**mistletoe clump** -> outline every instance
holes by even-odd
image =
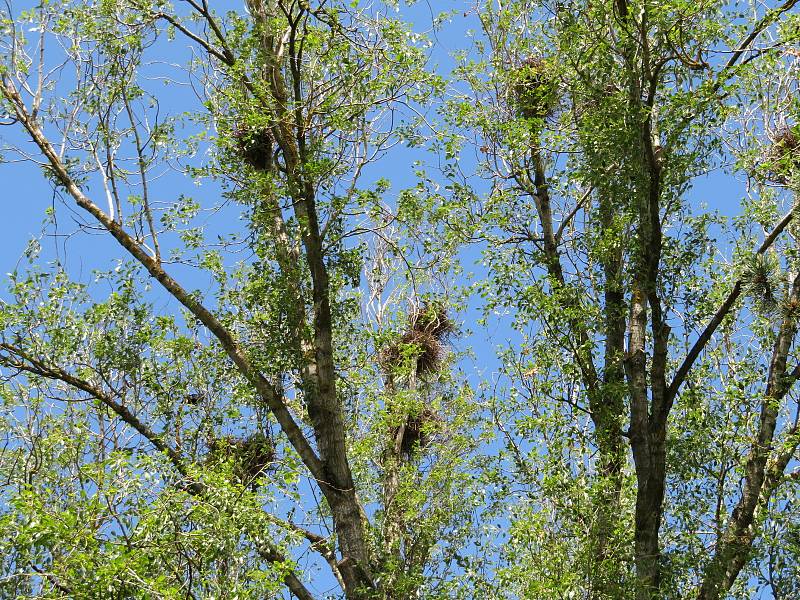
[[[765,313],[772,313],[778,306],[778,266],[775,259],[768,254],[756,254],[746,259],[742,273],[742,280],[747,294],[753,301],[759,311]]]

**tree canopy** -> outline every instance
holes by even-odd
[[[800,20],[795,1],[639,0],[465,2],[441,7],[374,1],[246,0],[240,5],[194,0],[43,0],[6,4],[0,11],[0,173],[13,191],[45,181],[49,193],[7,198],[7,211],[29,211],[45,219],[0,293],[0,597],[21,598],[575,599],[796,598],[800,591],[800,348],[800,256],[797,245],[800,184]]]

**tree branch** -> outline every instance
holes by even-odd
[[[170,446],[156,433],[125,406],[111,397],[99,388],[84,380],[74,376],[62,368],[50,366],[31,356],[20,348],[4,342],[0,342],[0,350],[7,353],[9,357],[4,357],[0,353],[0,364],[4,364],[9,367],[47,378],[60,381],[89,394],[107,406],[125,422],[151,443],[156,449],[166,455],[181,475],[188,478],[189,470],[180,453]],[[196,482],[191,482],[187,485],[195,493],[202,493],[202,486]]]
[[[231,334],[218,319],[164,270],[158,262],[148,255],[124,229],[107,215],[83,193],[69,174],[50,143],[45,137],[37,123],[31,119],[20,96],[10,81],[4,78],[0,84],[0,90],[13,107],[17,117],[50,163],[52,170],[79,207],[92,215],[148,272],[169,293],[192,313],[220,342],[223,348],[245,378],[252,383],[259,395],[271,410],[284,433],[314,478],[323,483],[328,481],[322,464],[285,404],[281,396],[259,371],[255,369],[246,355]]]
[[[789,11],[797,4],[798,0],[787,0],[784,4],[774,9],[767,12],[762,19],[758,21],[752,30],[741,42],[721,71],[723,73],[733,67],[747,50],[752,43],[767,27],[773,23],[784,13]],[[715,84],[714,89],[718,89],[724,83],[725,79],[721,79]]]
[[[680,388],[701,352],[703,351],[718,327],[730,312],[742,292],[743,284],[741,279],[735,282],[734,287],[717,310],[710,321],[689,351],[676,372],[667,391],[663,410],[669,411],[675,399]],[[772,245],[793,219],[794,213],[797,208],[797,203],[793,208],[784,216],[766,237],[760,247],[756,250],[756,254],[764,254]]]
[[[203,499],[209,494],[205,485],[193,480],[188,466],[182,455],[168,444],[129,409],[96,386],[71,374],[60,367],[49,366],[34,358],[18,347],[2,342],[0,349],[24,361],[7,360],[0,354],[0,364],[4,363],[9,367],[65,383],[90,395],[109,408],[119,417],[152,444],[156,449],[167,457],[175,468],[186,480],[185,488],[191,495]],[[291,531],[299,532],[310,542],[312,547],[321,554],[331,566],[338,579],[338,572],[335,567],[335,558],[331,558],[332,552],[326,539],[302,528],[267,514],[269,519]],[[296,597],[302,600],[313,600],[313,597],[293,572],[289,571],[284,576],[284,582]],[[271,544],[259,546],[259,553],[266,561],[274,563],[284,563],[288,560]]]
[[[190,30],[185,27],[173,16],[167,13],[160,12],[155,14],[155,17],[165,20],[186,36],[199,44],[207,52],[222,62],[229,65],[231,64],[226,56],[221,52],[212,46],[208,41],[203,39]]]
[[[714,557],[705,569],[698,595],[698,600],[715,600],[732,586],[750,554],[750,549],[758,531],[758,525],[755,521],[756,510],[768,500],[780,481],[781,476],[794,451],[779,453],[770,461],[774,437],[778,422],[779,403],[787,394],[800,371],[797,367],[787,375],[787,359],[798,329],[798,316],[789,313],[782,320],[778,334],[774,342],[765,391],[761,405],[758,430],[745,464],[741,495],[732,512],[724,532],[718,541]],[[794,278],[788,300],[792,302],[800,302],[800,274]]]

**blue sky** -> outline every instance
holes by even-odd
[[[52,188],[42,176],[38,168],[19,162],[0,163],[0,178],[10,207],[0,223],[0,270],[4,273],[14,269],[29,240],[40,235],[46,209],[54,204]],[[450,53],[469,47],[469,41],[465,36],[466,31],[478,27],[474,15],[463,11],[467,2],[435,2],[419,2],[411,7],[403,7],[401,14],[416,26],[418,31],[430,31],[430,19],[434,12],[453,12],[452,16],[441,29],[433,33],[434,43],[431,53],[431,62],[439,72],[447,74],[453,64]],[[698,208],[703,204],[728,216],[737,214],[744,191],[743,183],[719,170],[696,180],[689,196]],[[381,177],[389,179],[393,185],[391,194],[414,184],[412,162],[417,159],[430,160],[430,156],[423,152],[393,152],[387,159],[374,165],[367,173],[364,182]],[[84,246],[78,238],[43,241],[46,255],[64,257],[65,249],[69,256],[79,253],[89,264],[106,263],[115,260],[95,238],[90,245]],[[184,102],[193,100],[191,92],[184,86],[163,86],[158,96],[164,110],[180,111]],[[162,45],[165,53],[161,58],[168,63],[180,62],[186,58],[189,45],[179,38],[177,42]],[[180,177],[174,175],[169,179],[181,193],[193,193],[201,198],[206,195],[213,200],[216,190],[197,188],[180,181]],[[73,222],[59,209],[59,234],[65,235],[73,231]],[[1,127],[0,139],[20,140],[20,133],[17,127]],[[29,2],[16,2],[12,4],[16,10]],[[5,159],[14,158],[6,153]]]
[[[47,260],[57,260],[66,265],[78,280],[91,281],[91,269],[113,269],[119,259],[129,260],[126,254],[106,235],[72,235],[76,228],[73,211],[54,198],[54,192],[37,167],[27,164],[12,162],[0,165],[0,179],[7,207],[0,225],[0,274],[16,269],[30,240],[41,236],[46,209],[56,205],[57,236],[51,228],[42,240],[42,257]],[[728,216],[738,214],[741,200],[745,193],[743,181],[720,171],[716,171],[696,180],[688,195],[695,207],[704,206]],[[474,337],[456,342],[459,348],[473,347],[476,360],[467,360],[462,366],[475,385],[481,378],[489,377],[498,364],[494,348],[515,336],[505,321],[494,321],[486,330],[476,329]],[[454,9],[453,19],[436,33],[431,59],[445,73],[452,65],[451,52],[468,47],[470,41],[465,37],[466,29],[477,27],[473,15],[463,16],[465,2],[435,2],[436,11]],[[412,163],[417,160],[431,161],[431,156],[421,151],[406,151],[391,154],[367,172],[364,184],[381,177],[388,179],[394,184],[387,200],[392,204],[392,195],[415,183]],[[219,200],[220,188],[208,183],[198,187],[186,177],[173,174],[161,180],[155,189],[167,198],[180,193],[192,194],[204,203],[214,203]],[[180,111],[186,101],[194,97],[186,86],[159,86],[153,85],[165,111]],[[403,8],[403,13],[420,30],[428,30],[432,3],[417,3],[413,8]],[[162,60],[169,63],[183,61],[188,55],[188,45],[179,37],[177,42],[163,45]],[[221,231],[234,231],[240,228],[236,206],[214,216],[214,226]],[[171,267],[170,272],[177,274],[187,288],[208,288],[208,280],[186,269]],[[462,255],[466,272],[479,270],[473,263],[480,258],[479,249],[466,249]],[[0,128],[0,139],[21,140],[19,129]],[[478,308],[478,299],[463,317],[473,322]],[[164,299],[159,292],[154,292],[159,301]],[[98,196],[95,202],[102,204],[102,197]],[[721,248],[723,255],[727,255],[727,248]],[[0,289],[0,298],[6,294]]]

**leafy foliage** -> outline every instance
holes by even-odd
[[[32,240],[0,303],[0,481],[0,593],[3,597],[148,598],[576,598],[607,599],[795,597],[798,591],[798,408],[800,288],[798,253],[798,18],[793,0],[777,3],[666,0],[483,2],[434,17],[426,35],[415,7],[393,2],[247,0],[242,10],[214,11],[205,0],[50,0],[25,11],[9,6],[0,12],[0,101],[5,169],[33,168],[54,190],[40,239]],[[709,172],[729,183],[744,179],[740,212],[731,218],[702,205]],[[442,55],[439,30],[461,24],[473,24],[449,71],[430,60]],[[41,239],[60,239],[67,222],[73,230],[57,255]]]

